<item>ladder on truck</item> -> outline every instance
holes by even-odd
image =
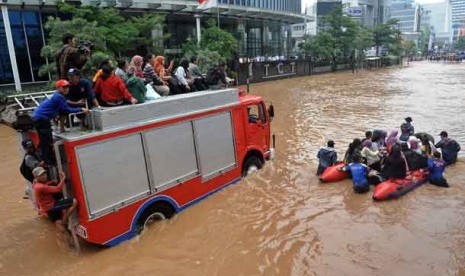
[[[42,92],[19,94],[7,96],[7,102],[14,102],[18,105],[17,114],[26,113],[33,111],[36,108],[46,99],[50,98],[55,91],[46,91]],[[77,213],[72,213],[68,220],[68,227],[70,231],[76,251],[79,253],[81,250],[80,244],[78,238],[76,234],[75,228],[77,224]],[[59,182],[59,172],[58,174],[59,167],[53,166],[49,169],[50,177],[55,179]],[[64,191],[65,195],[69,195],[70,192],[66,184]],[[56,146],[54,150],[58,150]]]
[[[54,92],[55,91],[46,91],[42,92],[28,93],[22,94],[18,94],[7,96],[7,98],[8,102],[13,101],[17,104],[19,108],[18,111],[31,111],[38,107],[40,103],[46,99],[51,97]]]

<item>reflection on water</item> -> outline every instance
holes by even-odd
[[[463,152],[458,163],[447,170],[446,176],[452,187],[446,190],[426,184],[398,200],[387,202],[372,202],[370,194],[358,195],[353,193],[349,181],[330,184],[319,184],[314,174],[317,165],[316,152],[329,139],[334,139],[340,157],[348,144],[354,137],[362,137],[365,131],[375,128],[396,129],[407,115],[413,117],[416,130],[436,135],[444,129],[461,144],[465,146],[465,133],[462,129],[465,83],[464,64],[411,63],[409,68],[368,71],[359,74],[341,73],[263,83],[252,86],[252,92],[263,96],[267,102],[274,102],[277,117],[273,123],[273,131],[277,136],[277,159],[257,174],[223,190],[181,213],[171,220],[155,225],[141,236],[115,248],[103,249],[87,245],[82,256],[77,256],[64,245],[57,242],[53,228],[33,213],[26,202],[21,202],[23,187],[18,171],[19,161],[14,133],[4,127],[0,127],[1,167],[0,193],[2,225],[0,239],[0,275],[90,275],[142,274],[173,275],[465,275],[465,180]]]

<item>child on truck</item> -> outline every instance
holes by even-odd
[[[77,205],[76,199],[70,198],[62,198],[58,200],[55,199],[54,195],[62,192],[66,177],[64,173],[60,171],[60,180],[59,185],[53,186],[54,182],[52,181],[48,181],[47,172],[43,167],[36,167],[33,171],[34,178],[35,177],[33,186],[35,198],[39,207],[39,214],[48,216],[51,221],[55,223],[56,227],[61,231],[65,230],[64,226],[70,214],[76,209]]]

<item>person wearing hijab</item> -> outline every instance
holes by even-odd
[[[400,127],[401,131],[401,135],[399,138],[399,140],[406,142],[409,138],[409,137],[414,135],[414,126],[412,125],[413,121],[411,117],[407,117],[406,116],[405,121]]]

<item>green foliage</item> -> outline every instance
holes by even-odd
[[[208,27],[202,30],[202,34],[200,46],[201,49],[207,49],[211,51],[215,51],[219,53],[227,60],[231,60],[238,48],[238,42],[231,33],[221,29],[211,23],[214,21],[210,21]]]
[[[328,32],[320,32],[314,37],[307,37],[304,43],[300,45],[301,49],[307,54],[309,54],[314,57],[330,57],[334,55],[337,51],[336,44],[334,37]]]
[[[417,47],[415,42],[410,40],[406,41],[403,41],[402,45],[406,56],[411,56],[416,54],[416,49]]]
[[[187,40],[182,46],[185,57],[189,58],[196,55],[200,61],[200,68],[204,70],[204,71],[217,65],[221,62],[225,62],[232,59],[238,48],[238,42],[231,33],[228,32],[217,27],[216,22],[213,18],[207,21],[206,28],[202,29],[202,33],[200,46],[197,46],[196,42],[190,39]]]
[[[384,46],[388,48],[390,54],[396,55],[400,55],[402,51],[401,38],[401,32],[396,28],[398,25],[398,19],[391,19],[387,23],[379,24],[374,27],[373,31],[374,37],[374,42],[376,46]]]
[[[457,50],[465,50],[465,37],[459,37],[459,38],[455,44],[454,47]]]
[[[145,47],[148,52],[155,48],[162,53],[163,39],[167,37],[166,35],[157,41],[152,37],[152,30],[163,29],[164,16],[146,13],[142,15],[126,18],[119,14],[118,10],[113,8],[101,8],[90,5],[80,7],[76,7],[65,3],[59,3],[58,8],[60,12],[72,14],[73,18],[70,20],[64,20],[54,17],[49,17],[45,24],[45,28],[49,33],[49,37],[45,46],[41,49],[41,55],[49,59],[49,66],[43,66],[40,70],[40,74],[44,75],[50,73],[56,76],[56,68],[54,55],[62,46],[62,36],[66,33],[71,33],[75,35],[77,41],[84,40],[88,40],[95,44],[89,66],[87,64],[82,71],[91,73],[97,62],[102,56],[111,57],[120,57],[122,52],[129,51],[133,52],[140,47]],[[161,45],[158,43],[161,39]]]

